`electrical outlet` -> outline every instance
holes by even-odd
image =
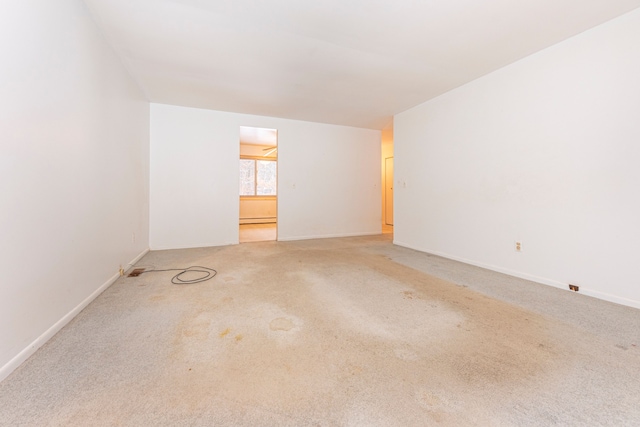
[[[120,266],[119,270],[119,274],[120,276],[124,276],[124,272],[125,272],[123,268]]]
[[[522,252],[522,242],[518,241],[516,241],[515,244],[515,251],[520,252]]]

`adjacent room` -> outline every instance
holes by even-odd
[[[638,272],[640,218],[640,0],[392,1],[109,0],[10,1],[0,3],[0,182],[0,258],[5,275],[0,286],[0,425],[214,425],[475,426],[640,425],[640,284]]]
[[[239,239],[240,243],[277,240],[277,130],[240,126],[240,198]]]

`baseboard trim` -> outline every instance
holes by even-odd
[[[49,340],[75,317],[96,298],[110,286],[121,276],[117,273],[112,276],[90,295],[53,325],[46,331],[6,364],[0,368],[0,382],[5,379]],[[150,251],[148,248],[134,258],[131,264],[134,264]]]
[[[348,233],[344,233],[324,235],[295,236],[291,237],[282,237],[278,236],[278,241],[292,241],[303,240],[320,239],[329,238],[352,237],[364,236],[375,235],[380,235],[382,231],[375,231],[373,232],[366,232]]]
[[[130,268],[125,269],[125,273],[126,272],[130,269],[148,253],[151,251],[149,250],[151,249],[147,248],[134,258],[134,259],[126,266]]]
[[[167,246],[153,246],[150,251],[159,251],[174,250],[189,249],[212,248],[221,247],[240,244],[238,239],[234,242],[222,243],[201,244],[189,245]]]
[[[569,292],[573,292],[568,289],[568,283],[564,283],[554,280],[525,273],[496,266],[467,259],[436,251],[428,251],[400,241],[394,240],[395,245],[449,259],[471,265],[501,273],[527,280],[561,289]],[[606,301],[634,308],[640,309],[640,301],[634,300],[605,293],[581,286],[579,294],[585,295]]]
[[[640,301],[634,300],[605,293],[580,286],[580,290],[579,293],[582,294],[599,299],[626,306],[632,307],[633,308],[640,309]]]

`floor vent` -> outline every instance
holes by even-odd
[[[127,276],[130,277],[136,277],[142,274],[145,270],[145,268],[136,268]]]

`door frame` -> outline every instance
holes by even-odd
[[[385,224],[388,225],[393,226],[393,217],[391,222],[389,222],[387,213],[388,205],[388,199],[389,195],[387,189],[388,188],[387,181],[388,176],[387,172],[388,168],[388,162],[389,160],[393,161],[394,157],[390,156],[385,158],[385,175],[384,180],[385,184],[384,188],[385,210]],[[391,178],[392,182],[390,184],[391,192],[391,202],[392,218],[394,213],[393,198],[393,177]]]

